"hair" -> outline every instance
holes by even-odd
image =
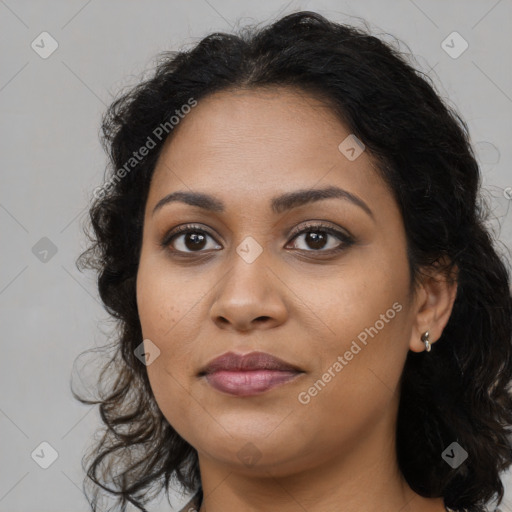
[[[446,505],[456,510],[483,511],[490,500],[501,502],[505,491],[499,474],[512,464],[510,429],[512,422],[512,304],[509,270],[485,224],[490,211],[478,193],[482,180],[464,120],[437,94],[430,78],[410,65],[401,51],[362,28],[335,23],[312,11],[291,13],[263,27],[247,27],[236,34],[212,33],[187,50],[159,53],[153,73],[122,94],[108,108],[102,120],[102,143],[109,157],[108,181],[90,203],[89,220],[93,233],[87,232],[90,244],[77,260],[78,269],[95,269],[99,294],[106,310],[116,321],[114,354],[102,370],[98,385],[101,397],[91,400],[72,394],[83,403],[98,404],[105,430],[89,456],[86,479],[94,482],[94,498],[86,495],[94,512],[101,488],[114,498],[123,512],[129,502],[144,511],[152,489],[169,491],[170,479],[176,479],[186,491],[202,491],[197,451],[180,436],[167,421],[154,400],[145,367],[133,353],[143,339],[136,301],[136,278],[141,247],[145,205],[152,175],[163,144],[172,133],[167,120],[192,99],[198,101],[215,92],[285,87],[325,100],[339,119],[364,144],[400,208],[405,227],[412,287],[418,283],[427,269],[437,267],[457,283],[457,292],[450,319],[430,354],[409,351],[401,377],[396,439],[398,465],[410,487],[424,497],[443,497]],[[454,469],[441,457],[444,450],[455,441],[468,453],[468,458]],[[155,146],[133,166],[133,155],[151,139]],[[158,126],[166,126],[166,137],[156,136]],[[125,171],[128,161],[134,170]]]

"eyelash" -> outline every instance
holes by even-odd
[[[304,233],[317,232],[326,233],[333,236],[341,241],[341,245],[333,249],[325,250],[310,250],[298,249],[299,251],[307,253],[316,253],[332,255],[340,252],[348,248],[354,243],[354,239],[350,236],[342,232],[327,225],[319,223],[313,223],[293,230],[291,234],[291,242]],[[214,238],[209,232],[193,224],[186,224],[177,227],[165,235],[161,243],[162,247],[168,250],[173,254],[186,257],[190,255],[203,253],[203,250],[197,251],[180,251],[169,247],[172,241],[180,235],[191,233],[199,233],[207,235]]]

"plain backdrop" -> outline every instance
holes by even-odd
[[[82,492],[81,458],[99,424],[98,410],[77,403],[69,392],[73,365],[81,352],[106,342],[109,323],[95,289],[94,275],[78,272],[74,261],[86,245],[82,228],[92,190],[102,182],[106,161],[98,136],[101,114],[123,86],[133,85],[144,71],[152,68],[157,52],[189,46],[212,31],[230,31],[247,23],[265,22],[298,10],[314,10],[338,22],[360,24],[359,16],[369,22],[374,34],[391,41],[390,33],[405,43],[417,59],[417,66],[432,77],[440,94],[454,105],[468,123],[484,178],[484,193],[491,202],[495,216],[492,228],[500,239],[503,253],[512,246],[512,143],[511,0],[400,0],[316,1],[154,0],[150,1],[120,0],[0,0],[0,64],[1,157],[0,220],[1,233],[0,302],[3,338],[0,377],[0,512],[68,512],[89,510]],[[512,479],[506,474],[507,502],[499,509],[512,511]],[[168,504],[162,499],[147,510],[170,511]],[[177,493],[172,506],[176,511],[188,498]]]

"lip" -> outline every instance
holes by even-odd
[[[270,354],[263,352],[255,351],[243,355],[232,352],[227,352],[212,360],[204,367],[200,371],[199,375],[209,374],[218,371],[245,371],[264,370],[285,371],[302,372],[302,369]]]
[[[210,361],[198,374],[199,377],[204,377],[211,386],[219,391],[238,396],[252,396],[289,382],[305,372],[300,368],[270,354],[262,352],[252,352],[244,355],[228,352]]]

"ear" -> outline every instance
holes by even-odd
[[[444,265],[436,265],[423,270],[423,278],[421,283],[416,290],[415,298],[415,302],[413,314],[415,315],[409,346],[410,350],[417,352],[425,351],[425,344],[420,338],[427,330],[429,333],[429,341],[432,344],[440,338],[445,327],[450,317],[457,292],[457,280],[458,268],[455,266],[449,276],[443,269]]]

